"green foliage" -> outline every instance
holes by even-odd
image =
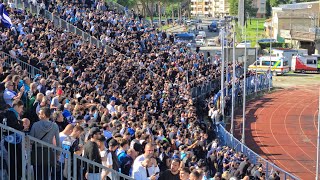
[[[256,19],[251,19],[251,24],[249,19],[248,18],[246,30],[243,32],[247,34],[246,35],[247,41],[251,41],[251,47],[255,47],[256,45],[257,40],[265,38],[267,38],[265,34],[264,27],[264,25],[265,19],[261,19],[255,18]],[[242,30],[241,27],[237,26],[236,27],[236,34],[237,32],[236,38],[236,42],[238,43],[242,41],[244,41],[245,36],[242,34]]]
[[[288,43],[284,43],[274,42],[271,44],[272,48],[288,48],[289,46],[289,44]],[[259,44],[262,50],[263,49],[269,49],[270,47],[270,43],[259,43]]]
[[[270,17],[272,14],[272,8],[270,4],[270,1],[272,0],[266,0],[266,17]]]
[[[126,7],[129,7],[130,8],[136,5],[137,4],[137,0],[116,0],[117,2],[118,3]]]
[[[258,9],[257,8],[253,8],[252,1],[253,0],[245,0],[244,4],[245,4],[244,10],[245,8],[245,13],[249,13],[249,16],[256,16],[256,15]],[[230,9],[229,11],[231,15],[237,15],[238,13],[238,1],[240,0],[231,0],[229,1]]]
[[[238,0],[230,0],[229,3],[230,8],[229,13],[232,15],[237,15],[238,11]]]

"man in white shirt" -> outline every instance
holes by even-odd
[[[210,110],[209,111],[208,115],[211,119],[214,126],[218,120],[219,122],[218,115],[218,109],[215,108],[214,105],[209,105]]]
[[[147,143],[149,144],[146,144],[144,152],[145,153],[141,155],[136,158],[133,164],[133,171],[136,171],[139,167],[140,166],[142,161],[143,161],[148,157],[152,157],[154,153],[154,149],[155,149],[153,145],[151,143]]]
[[[9,81],[5,83],[5,88],[6,88],[3,94],[3,98],[6,104],[8,104],[11,108],[13,104],[13,101],[17,99],[19,100],[21,97],[23,93],[25,88],[24,87],[23,85],[20,89],[20,92],[16,93],[13,89],[14,89],[14,85],[13,82]]]
[[[113,114],[111,113],[116,112],[115,105],[115,100],[111,100],[109,104],[107,105],[107,109],[108,109],[110,114]]]
[[[133,169],[132,176],[133,178],[139,180],[155,180],[158,178],[159,174],[159,169],[157,165],[156,167],[154,163],[155,161],[156,160],[150,157],[146,157],[138,166],[134,171]]]

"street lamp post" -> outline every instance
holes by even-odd
[[[246,25],[244,28],[245,41],[244,64],[244,73],[243,90],[243,122],[242,129],[243,127],[242,134],[242,140],[241,138],[242,144],[242,149],[245,142],[245,118],[246,118],[245,114],[246,106],[245,108],[246,104],[246,72],[247,74],[246,70],[247,66],[246,68],[247,54],[247,46],[246,42],[247,38],[246,31]]]
[[[255,66],[255,94],[257,97],[257,86],[258,78],[257,71],[258,55],[258,46],[259,48],[258,41],[258,28],[259,20],[257,20],[256,33],[256,51]]]
[[[269,57],[269,62],[270,60],[269,65],[269,75],[267,75],[269,81],[268,82],[268,90],[270,93],[271,87],[271,82],[272,70],[271,66],[272,58],[272,44],[271,40],[270,40],[270,44]],[[271,39],[272,35],[271,37],[271,28],[269,31],[270,39]]]
[[[223,122],[224,120],[224,115],[225,117],[224,110],[224,71],[225,67],[224,66],[225,59],[224,55],[225,57],[224,46],[224,38],[225,30],[223,27],[221,30],[221,34],[222,48],[221,63],[222,63],[221,68],[221,99],[220,103],[222,116]]]
[[[233,23],[233,44],[232,42],[233,46],[233,59],[232,64],[233,68],[232,79],[231,77],[232,81],[232,102],[231,119],[231,126],[230,131],[233,136],[234,130],[234,115],[235,99],[235,88],[236,72],[235,74],[236,69],[235,62],[236,64],[235,49],[235,20]]]
[[[320,138],[320,87],[319,89],[319,100],[318,104],[319,102],[318,109],[318,129],[317,144],[317,152],[316,167],[316,180],[319,180],[319,154]]]

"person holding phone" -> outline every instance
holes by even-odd
[[[155,159],[150,157],[146,157],[141,163],[138,168],[137,168],[132,172],[132,176],[134,179],[145,180],[157,180],[159,176],[159,170],[158,166],[155,165]]]

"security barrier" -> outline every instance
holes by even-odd
[[[3,52],[0,52],[0,57],[3,59],[5,59],[5,66],[9,67],[13,67],[13,65],[17,63],[21,68],[22,70],[26,70],[28,74],[29,77],[32,78],[37,74],[40,74],[41,76],[46,78],[47,77],[47,73],[25,62],[18,59],[19,58],[14,58],[10,56],[10,55]]]
[[[107,168],[104,166],[95,162],[93,162],[87,159],[77,155],[74,155],[73,160],[73,172],[77,172],[78,173],[74,173],[73,179],[84,179],[83,175],[87,176],[88,178],[86,179],[97,179],[93,177],[97,177],[105,176],[107,173],[110,178],[110,179],[123,180],[132,180],[134,179],[130,177],[120,173],[112,169]]]
[[[16,130],[5,125],[6,119],[3,119],[4,124],[0,123],[0,177],[1,180],[41,180],[45,179],[54,180],[62,180],[65,178],[69,180],[73,179],[76,180],[84,180],[87,172],[88,172],[90,177],[89,167],[97,171],[96,175],[101,176],[101,173],[105,171],[110,173],[114,179],[132,180],[134,179],[130,177],[108,168],[102,165],[82,157],[75,154],[71,155],[70,152],[54,145],[45,142],[29,135],[25,135],[25,133]],[[61,156],[66,157],[73,157],[71,158],[65,158],[61,161]]]
[[[273,173],[276,171],[279,172],[280,179],[289,180],[296,180],[300,179],[280,168],[274,164],[268,161],[257,154],[245,145],[243,144],[226,130],[220,123],[217,127],[217,134],[219,138],[220,142],[221,145],[228,146],[234,149],[238,152],[241,152],[249,158],[250,162],[257,165],[258,164],[262,164],[262,166],[267,178]]]

